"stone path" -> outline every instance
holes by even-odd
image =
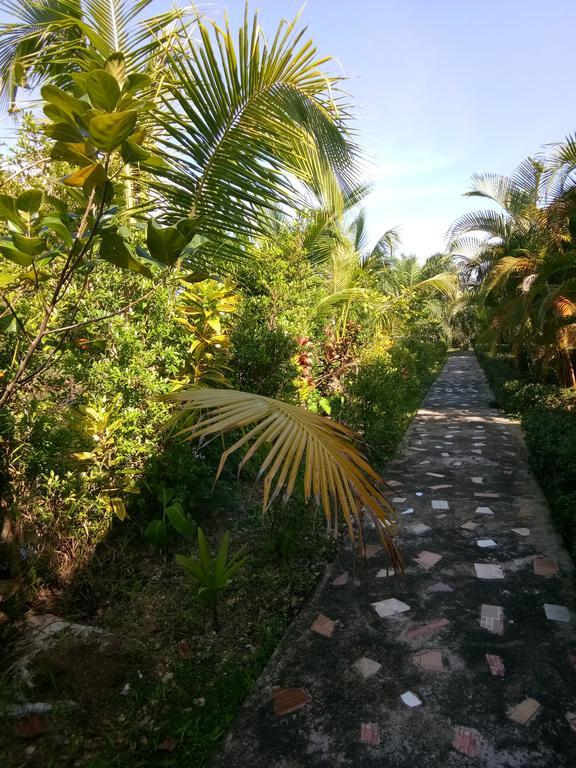
[[[399,515],[400,543],[406,563],[406,576],[388,575],[387,565],[378,547],[364,568],[343,552],[306,609],[292,627],[242,711],[214,764],[223,768],[334,768],[342,766],[409,768],[476,766],[527,768],[561,768],[576,765],[576,641],[572,565],[551,527],[547,505],[530,473],[520,427],[489,406],[493,396],[473,354],[452,355],[409,429],[399,456],[386,470]]]

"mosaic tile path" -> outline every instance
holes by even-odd
[[[220,768],[329,768],[359,766],[395,768],[477,766],[496,768],[566,768],[576,765],[576,620],[572,566],[551,527],[549,513],[540,490],[529,471],[520,427],[491,407],[492,396],[476,359],[470,353],[451,356],[409,429],[398,457],[385,472],[399,513],[399,540],[407,568],[403,578],[391,573],[382,554],[374,546],[365,568],[344,552],[327,574],[317,593],[290,630],[243,709],[214,764]]]

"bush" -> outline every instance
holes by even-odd
[[[370,451],[374,453],[378,461],[383,462],[391,458],[409,422],[445,358],[447,348],[441,343],[412,342],[396,344],[387,349],[371,348],[362,355],[358,369],[348,375],[344,382],[344,397],[341,405],[335,409],[335,415],[357,430],[364,438]]]
[[[510,358],[504,355],[489,356],[484,350],[479,350],[478,355],[487,375],[499,405],[506,411],[519,417],[523,426],[530,455],[531,466],[543,489],[550,505],[553,520],[572,556],[576,558],[576,392],[553,385],[542,384],[532,381],[527,374],[519,372],[511,363]]]

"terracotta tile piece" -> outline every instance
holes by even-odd
[[[382,546],[374,544],[370,544],[365,547],[364,554],[365,552],[365,557],[369,558],[374,556],[382,551]]]
[[[566,714],[566,718],[570,726],[573,731],[576,731],[576,712],[567,712]]]
[[[347,584],[349,580],[349,572],[345,571],[334,579],[332,583],[336,586],[341,586]]]
[[[552,558],[539,557],[533,560],[534,574],[545,577],[552,577],[558,575],[559,571],[556,561]]]
[[[418,556],[414,558],[417,563],[426,570],[431,569],[435,565],[442,559],[442,555],[433,552],[427,551],[421,551]]]
[[[536,700],[532,698],[528,698],[520,703],[508,709],[508,717],[516,722],[520,724],[526,724],[532,720],[538,713],[541,707],[540,703]]]
[[[455,729],[452,745],[455,750],[469,757],[474,758],[479,755],[480,741],[480,736],[478,732],[473,729],[466,728],[458,725]]]
[[[330,638],[332,637],[336,624],[337,623],[320,612],[311,626],[311,630],[325,637]]]
[[[486,654],[486,660],[490,670],[491,674],[495,677],[503,677],[505,674],[505,668],[502,660],[500,656],[491,654]]]
[[[421,651],[411,656],[412,660],[422,671],[441,672],[445,670],[441,651],[435,650],[429,650],[425,651]]]
[[[450,624],[450,621],[444,618],[434,620],[426,624],[411,628],[406,632],[406,636],[410,638],[414,638],[433,633],[441,629]]]
[[[286,688],[276,687],[272,692],[275,708],[275,715],[281,716],[295,711],[309,704],[312,700],[311,696],[302,688]]]
[[[380,740],[379,727],[377,723],[362,723],[360,730],[360,742],[373,746],[379,746]]]

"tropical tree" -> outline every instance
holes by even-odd
[[[510,178],[490,174],[473,177],[473,188],[467,195],[489,200],[500,208],[465,214],[456,221],[450,231],[451,251],[459,258],[466,283],[475,291],[484,328],[484,338],[494,343],[508,342],[519,361],[525,360],[543,376],[552,368],[560,380],[568,386],[576,386],[574,350],[576,345],[576,272],[573,239],[576,224],[574,200],[573,159],[570,154],[571,139],[564,145],[556,146],[550,158],[526,159]]]
[[[247,13],[236,43],[230,29],[196,18],[197,40],[179,28],[162,50],[162,88],[158,87],[138,35],[119,35],[148,3],[111,3],[111,47],[127,45],[127,53],[102,46],[83,17],[84,5],[49,7],[48,21],[42,21],[47,5],[34,6],[42,18],[31,39],[22,25],[12,33],[13,46],[0,49],[0,63],[12,77],[27,71],[36,83],[49,76],[57,80],[41,87],[52,161],[68,163],[64,194],[56,199],[35,189],[1,200],[8,233],[1,253],[12,265],[3,278],[4,319],[14,333],[14,353],[6,371],[0,406],[6,406],[53,363],[72,331],[111,316],[78,319],[93,271],[101,260],[138,273],[152,283],[183,274],[191,281],[209,276],[198,269],[225,271],[232,261],[246,257],[246,244],[266,230],[267,223],[279,210],[286,211],[315,199],[334,200],[356,187],[356,149],[345,129],[346,108],[338,96],[339,79],[325,75],[325,62],[295,23],[282,22],[269,44],[255,16],[251,22]],[[361,539],[362,509],[375,519],[383,542],[396,560],[390,520],[392,509],[378,486],[378,474],[370,468],[345,428],[287,404],[237,392],[192,389],[175,398],[192,410],[209,410],[189,434],[196,437],[252,426],[237,448],[257,433],[256,445],[272,444],[264,469],[269,465],[277,484],[289,497],[302,461],[306,496],[313,495],[331,521],[341,510],[352,535],[356,520]],[[130,211],[123,180],[135,168],[149,199]],[[99,5],[87,3],[95,27],[103,26]],[[32,299],[33,312],[19,312],[23,298]],[[127,312],[141,296],[112,312]],[[141,67],[148,71],[130,70],[127,60]],[[77,50],[85,35],[87,54]]]

